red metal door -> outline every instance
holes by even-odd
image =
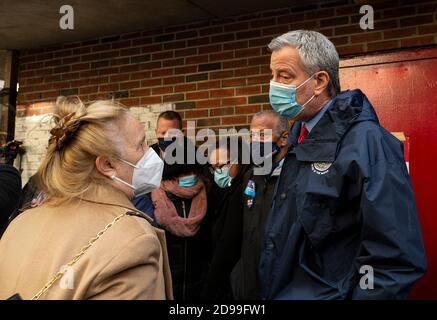
[[[373,105],[383,126],[391,132],[403,132],[409,139],[409,158],[410,174],[415,194],[428,262],[428,270],[426,274],[417,284],[413,290],[411,297],[415,299],[437,299],[437,48],[407,51],[346,59],[341,62],[340,78],[343,90],[348,89],[359,88],[366,94]]]

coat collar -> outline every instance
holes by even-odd
[[[346,132],[356,123],[362,121],[378,121],[374,110],[363,93],[359,90],[352,90],[343,92],[332,98],[332,102],[321,118],[301,144],[297,144],[297,138],[299,134],[302,123],[301,121],[295,122],[290,131],[289,148],[287,153],[295,153],[297,161],[316,162],[333,162],[336,157],[338,146]]]
[[[137,209],[135,207],[129,198],[122,192],[108,185],[96,184],[85,194],[82,197],[83,200],[92,202],[96,202],[104,204],[113,205],[114,207],[118,206],[125,209],[129,215],[133,215],[145,218],[148,222],[152,224],[153,220],[148,216]]]
[[[293,126],[291,135],[293,135],[293,144],[289,147],[289,152],[294,152],[298,161],[315,162],[333,162],[335,159],[338,139],[335,133],[335,127],[328,113],[325,114],[313,129],[302,142],[301,144],[297,144],[297,138],[300,131],[301,122],[297,123]]]

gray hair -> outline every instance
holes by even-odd
[[[328,91],[331,97],[340,92],[339,73],[339,56],[333,43],[326,37],[319,32],[304,30],[295,30],[284,34],[275,38],[269,43],[268,47],[272,52],[280,49],[286,46],[290,46],[295,47],[298,51],[308,77],[319,71],[325,71],[329,74],[330,80],[328,87]]]
[[[284,131],[288,131],[289,129],[289,125],[287,117],[284,117],[272,110],[262,110],[264,111],[260,111],[255,114],[254,114],[252,119],[268,116],[273,116],[277,120],[274,129],[273,127],[274,133],[278,136],[280,136]]]

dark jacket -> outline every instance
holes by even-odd
[[[243,217],[242,219],[243,205],[242,197],[243,187],[243,173],[241,176],[233,180],[230,187],[223,189],[224,193],[220,202],[216,206],[215,210],[212,214],[212,255],[210,267],[207,275],[201,298],[207,300],[227,300],[232,299],[230,283],[230,275],[232,270],[240,257]]]
[[[176,236],[165,230],[170,269],[172,275],[174,298],[176,300],[198,300],[200,295],[208,268],[210,250],[209,233],[203,221],[198,232],[193,237],[182,237]],[[177,197],[170,193],[166,194],[175,206],[179,216],[188,215],[191,207],[191,200],[184,199]]]
[[[380,126],[376,113],[364,94],[359,89],[340,93],[333,98],[333,102],[321,119],[300,145],[296,143],[301,124],[296,121],[291,130],[291,141],[274,198],[271,213],[268,218],[260,265],[260,274],[263,299],[405,299],[411,287],[425,273],[426,261],[411,182],[407,170],[400,141]],[[369,266],[373,269],[374,289],[361,285],[368,283],[365,278],[372,274],[365,270]]]
[[[22,194],[21,187],[21,176],[18,170],[11,165],[5,164],[0,164],[0,237],[3,230],[6,226],[10,217],[17,209],[21,199]]]
[[[193,237],[182,237],[176,236],[165,230],[169,261],[172,277],[174,297],[175,300],[195,300],[199,299],[208,267],[210,252],[209,231],[207,221],[206,223],[208,212],[207,212],[201,224],[198,232]],[[184,164],[175,164],[169,165],[165,162],[164,167],[163,180],[171,179],[190,172],[197,172],[200,176],[202,173],[202,167],[197,164],[188,165]],[[180,198],[171,193],[167,192],[167,195],[174,205],[179,216],[188,216],[191,208],[191,200]],[[154,144],[150,146],[160,155],[158,144]]]
[[[133,205],[134,204],[135,208],[145,213],[146,214],[153,220],[152,225],[156,227],[157,225],[154,214],[154,209],[153,204],[150,193],[144,195],[135,197],[132,201]]]
[[[32,203],[32,200],[36,199],[40,193],[36,185],[36,176],[34,175],[30,177],[28,181],[23,188],[22,193],[22,198],[19,206],[21,209],[25,209],[31,207]]]
[[[242,185],[243,195],[243,224],[241,252],[241,256],[238,262],[234,268],[231,275],[231,283],[233,295],[235,299],[251,300],[260,298],[259,267],[259,263],[264,235],[265,222],[270,211],[278,175],[254,175],[253,168],[248,171],[244,177]],[[243,193],[249,182],[253,182],[255,189],[255,198],[254,198]]]
[[[38,190],[36,185],[36,181],[35,175],[32,175],[21,191],[21,197],[16,209],[11,215],[7,224],[4,231],[10,223],[19,215],[26,210],[32,208],[30,207],[35,206],[38,201],[43,201],[44,197],[44,193]],[[21,185],[21,177],[20,179],[20,187]],[[2,232],[0,231],[0,237]]]

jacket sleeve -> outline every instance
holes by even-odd
[[[88,299],[105,300],[155,300],[166,299],[165,287],[162,264],[163,262],[161,248],[159,240],[153,234],[143,234],[135,238],[114,257],[98,275],[88,293]]]
[[[352,293],[352,299],[406,299],[412,286],[426,271],[426,260],[411,182],[406,167],[399,142],[391,140],[391,137],[377,135],[368,142],[369,162],[362,168],[363,176],[363,186],[360,205],[362,222],[361,243],[359,252],[355,262],[359,278]],[[369,270],[373,271],[373,290],[371,284],[371,274]]]

